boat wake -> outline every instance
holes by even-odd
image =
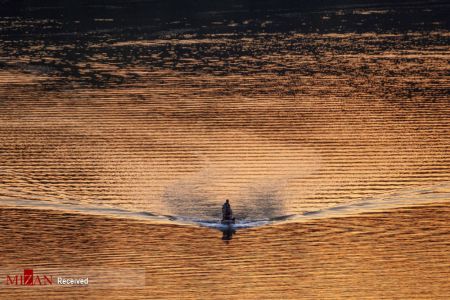
[[[68,213],[73,213],[91,215],[97,215],[120,218],[133,219],[155,223],[160,223],[184,225],[189,226],[198,226],[221,230],[251,228],[282,223],[293,222],[304,222],[319,219],[343,217],[356,215],[369,212],[384,211],[391,209],[403,207],[421,206],[434,203],[450,202],[450,183],[426,187],[405,190],[370,198],[362,199],[358,201],[316,210],[307,211],[299,214],[282,215],[264,219],[244,219],[236,220],[236,224],[228,225],[221,224],[220,220],[207,220],[182,216],[160,215],[145,211],[135,211],[117,208],[87,206],[83,206],[75,204],[59,203],[37,200],[7,199],[0,199],[0,207],[6,207],[24,209],[36,209],[62,211]]]

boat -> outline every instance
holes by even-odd
[[[230,218],[232,219],[223,219],[221,220],[221,224],[226,225],[231,225],[235,224],[235,218]]]
[[[225,200],[227,201],[223,204],[222,209],[222,217],[221,224],[226,225],[230,225],[235,224],[235,219],[233,216],[233,212],[231,208],[231,206],[228,199]]]

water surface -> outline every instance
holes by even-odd
[[[449,40],[448,3],[414,3],[317,6],[291,9],[259,9],[205,10],[178,15],[126,14],[119,8],[91,7],[85,15],[50,7],[29,9],[0,16],[0,199],[3,266],[19,271],[26,266],[56,269],[116,266],[145,269],[145,276],[137,270],[136,277],[145,278],[145,287],[120,290],[66,290],[69,295],[130,297],[129,289],[135,289],[132,296],[164,298],[222,297],[229,294],[239,298],[272,299],[283,293],[288,298],[332,298],[336,296],[359,298],[445,298],[448,294],[448,211],[450,170]],[[203,226],[216,228],[223,199],[230,199],[242,228],[227,245],[223,243],[220,232]],[[21,252],[33,250],[33,259]],[[60,291],[50,290],[49,295],[57,296]]]

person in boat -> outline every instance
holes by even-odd
[[[230,204],[228,198],[224,204],[223,203],[222,210],[222,214],[223,216],[222,220],[233,220],[232,213],[231,205]]]

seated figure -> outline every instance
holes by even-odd
[[[227,199],[225,203],[223,204],[222,209],[222,221],[234,221],[233,215],[232,212],[231,206],[228,199]]]

